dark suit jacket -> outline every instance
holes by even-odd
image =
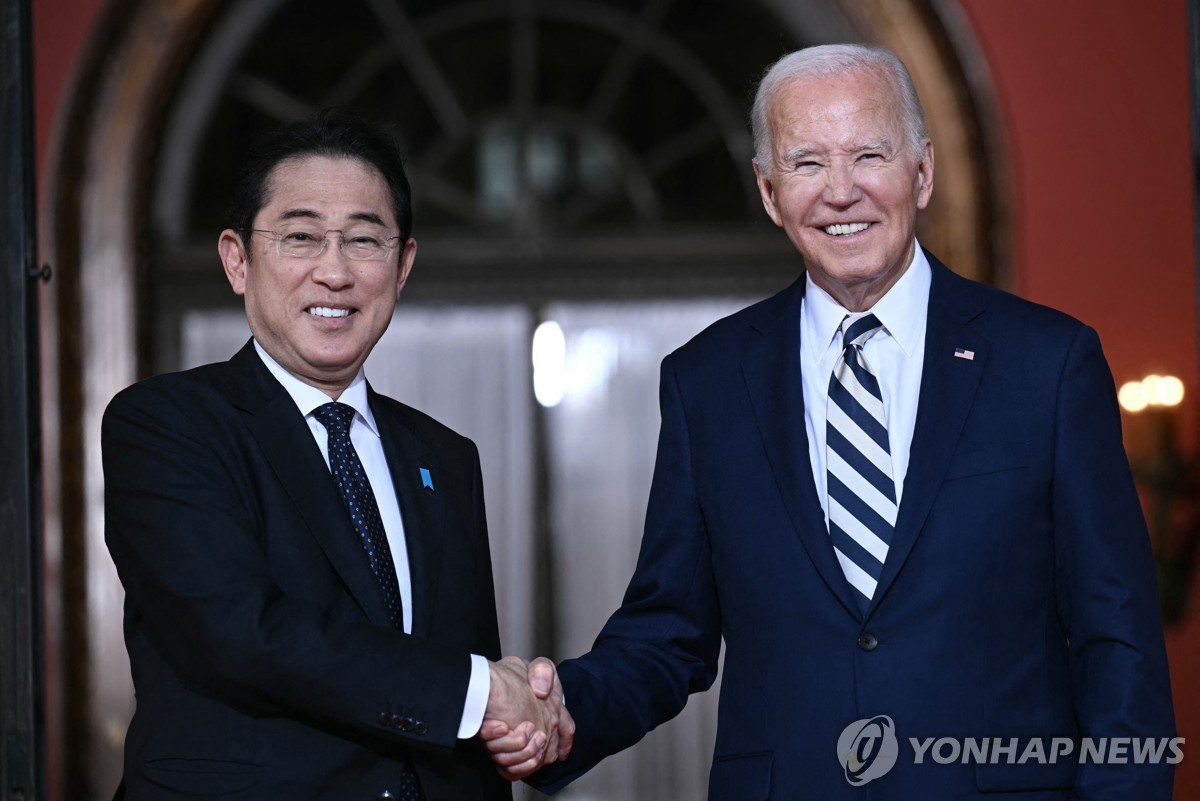
[[[1174,724],[1149,542],[1122,445],[1113,384],[1094,331],[1067,316],[955,276],[930,256],[933,272],[918,414],[897,525],[873,604],[860,613],[830,545],[809,462],[799,358],[799,311],[804,282],[711,326],[662,362],[662,428],[641,554],[622,606],[607,623],[589,654],[560,666],[567,702],[579,728],[572,757],[535,777],[535,783],[553,791],[681,710],[688,695],[713,683],[722,636],[726,646],[710,797],[716,801],[991,798],[999,790],[1008,801],[1063,799],[1170,799],[1171,766],[1079,766],[1075,753],[1052,764],[1010,764],[1001,751],[997,764],[917,764],[909,738],[978,737],[1046,738],[1119,736],[1172,737]],[[863,787],[851,787],[837,753],[838,737],[851,722],[880,715],[893,719],[900,752],[894,769]]]
[[[128,800],[211,796],[234,799],[376,799],[395,788],[403,758],[411,760],[430,799],[510,799],[510,787],[497,777],[475,744],[456,741],[473,652],[498,659],[500,651],[479,461],[474,444],[418,411],[370,391],[404,521],[414,598],[412,636],[392,628],[379,589],[328,468],[300,412],[248,343],[231,361],[142,381],[115,396],[104,416],[102,439],[105,478],[106,540],[126,592],[125,632],[138,704],[126,738],[124,783]],[[423,489],[419,468],[429,470],[435,489]]]

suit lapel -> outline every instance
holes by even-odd
[[[793,526],[815,567],[830,590],[855,618],[861,614],[832,548],[812,476],[806,427],[800,364],[800,307],[804,285],[803,279],[789,290],[790,296],[776,307],[774,316],[766,315],[755,327],[763,337],[747,351],[742,363],[744,377],[756,418],[756,422],[773,473]]]
[[[939,490],[973,401],[978,384],[986,363],[989,349],[989,342],[967,325],[983,309],[971,304],[968,293],[962,291],[969,285],[927,253],[932,270],[924,359],[917,413],[908,469],[893,539],[869,613],[880,603],[907,560]],[[971,353],[971,358],[956,356],[956,349]]]
[[[292,399],[270,373],[255,352],[251,342],[230,360],[226,392],[233,404],[247,413],[247,426],[285,491],[298,510],[307,527],[367,617],[378,625],[391,626],[380,590],[333,480],[308,427]]]
[[[369,390],[369,399],[382,435],[384,450],[403,519],[413,600],[412,635],[428,637],[438,589],[443,544],[444,506],[445,488],[439,493],[439,484],[444,475],[433,455],[424,442],[414,435],[404,420],[398,405]]]

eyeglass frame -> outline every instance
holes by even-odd
[[[327,251],[331,233],[338,233],[338,252],[350,260],[359,262],[380,261],[380,258],[357,258],[349,254],[346,250],[345,229],[325,229],[322,238],[321,250],[310,256],[283,253],[281,249],[283,241],[288,233],[267,229],[256,229],[250,228],[249,233],[270,234],[277,246],[277,252],[281,257],[308,260],[320,258]],[[396,247],[392,242],[403,237],[399,234],[382,239],[381,246],[383,250],[382,256],[384,260]],[[316,232],[303,232],[314,234]]]

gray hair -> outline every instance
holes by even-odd
[[[772,165],[768,110],[781,86],[792,80],[840,75],[863,70],[875,70],[890,78],[899,92],[903,109],[906,138],[916,157],[921,158],[928,133],[923,110],[912,79],[903,63],[895,54],[883,47],[854,44],[837,44],[808,47],[785,55],[767,70],[759,84],[753,104],[751,119],[755,151],[754,161],[761,171],[769,174]]]

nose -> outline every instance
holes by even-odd
[[[313,280],[327,286],[332,289],[341,289],[353,284],[354,276],[351,266],[351,260],[342,253],[340,235],[333,232],[328,232],[323,252],[315,258],[312,273]]]
[[[838,164],[830,167],[827,172],[826,201],[832,205],[842,207],[851,205],[859,199],[859,187],[851,164]]]

